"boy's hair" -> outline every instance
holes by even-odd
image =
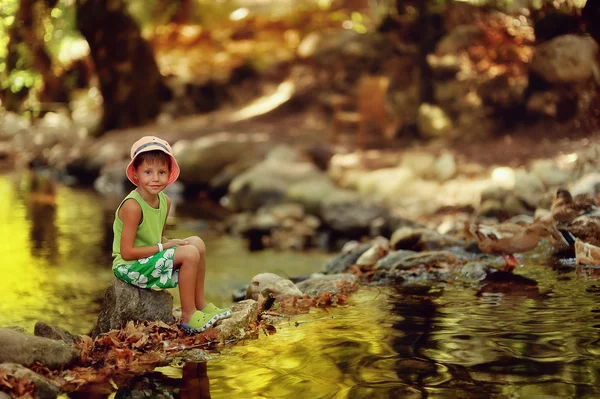
[[[150,151],[143,152],[136,156],[133,162],[133,167],[137,169],[141,163],[142,164],[145,160],[148,164],[152,164],[156,162],[161,163],[166,163],[168,166],[170,172],[171,168],[171,157],[164,152],[159,150],[154,150]]]

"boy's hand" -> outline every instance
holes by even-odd
[[[188,243],[187,241],[179,239],[171,239],[165,243],[164,246],[166,248],[171,248],[180,246],[185,245],[189,244]]]

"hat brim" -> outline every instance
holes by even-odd
[[[139,183],[135,176],[135,168],[133,164],[135,160],[141,153],[154,150],[158,150],[163,152],[169,156],[171,160],[170,171],[168,180],[167,185],[171,184],[177,180],[180,174],[180,168],[174,156],[161,148],[152,146],[141,151],[131,160],[126,169],[126,174],[131,183],[138,187]]]

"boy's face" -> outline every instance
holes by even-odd
[[[135,176],[140,184],[137,186],[150,194],[156,195],[167,187],[169,176],[169,163],[155,160],[150,162],[144,160],[137,168],[135,171]]]

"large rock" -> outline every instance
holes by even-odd
[[[173,297],[168,291],[157,291],[139,288],[117,279],[114,279],[109,285],[105,292],[103,306],[96,325],[91,333],[92,338],[96,336],[114,329],[121,329],[129,320],[138,321],[155,321],[159,320],[168,323],[173,323],[175,319],[172,313],[173,307]]]
[[[53,326],[43,322],[39,321],[35,324],[34,331],[34,335],[39,337],[43,337],[55,340],[59,340],[71,345],[75,344],[78,341],[78,337],[63,329],[59,327]]]
[[[594,70],[598,68],[595,58],[598,48],[598,44],[590,37],[569,34],[557,37],[536,47],[534,55],[530,66],[532,70],[540,75],[548,82],[557,84],[582,82],[592,77]]]
[[[348,267],[354,265],[362,255],[370,249],[374,245],[371,243],[366,243],[357,245],[349,251],[340,253],[332,258],[326,263],[325,268],[325,274],[336,274],[344,272]]]
[[[231,208],[238,211],[243,210],[249,210],[253,211],[263,206],[284,202],[289,188],[298,182],[315,180],[323,177],[322,173],[313,163],[300,159],[293,150],[287,150],[283,148],[277,148],[271,152],[266,159],[235,178],[230,184],[228,196]]]
[[[266,290],[276,296],[277,300],[287,297],[295,296],[300,297],[302,293],[294,284],[291,280],[283,278],[273,273],[262,273],[253,277],[247,290],[246,299],[258,300],[260,295]]]
[[[324,175],[315,179],[301,181],[290,186],[287,192],[287,198],[289,201],[296,202],[302,205],[308,213],[315,214],[319,213],[323,199],[327,197],[337,189],[334,183]]]
[[[358,286],[358,277],[352,274],[337,274],[331,275],[310,278],[297,284],[297,286],[302,292],[311,296],[316,296],[322,293],[338,294],[342,285],[348,284],[355,290]]]
[[[172,146],[181,170],[180,179],[187,184],[194,184],[207,185],[222,172],[225,167],[231,164],[250,159],[261,160],[271,145],[263,134],[250,134],[246,136],[235,135],[230,133],[222,132],[192,140],[180,140]]]
[[[379,218],[386,218],[388,211],[381,204],[363,198],[359,195],[353,192],[342,190],[338,190],[327,198],[323,200],[321,208],[321,219],[333,230],[349,236],[365,234],[369,232],[373,221]]]
[[[12,363],[4,363],[0,365],[0,371],[4,371],[18,379],[26,378],[34,384],[35,388],[35,398],[39,399],[56,398],[61,391],[58,387],[54,385],[45,378],[29,369],[18,364]]]
[[[402,270],[406,270],[421,266],[424,267],[434,268],[457,264],[466,262],[465,257],[448,251],[432,251],[417,253],[412,251],[400,250],[391,252],[385,257],[379,260],[376,266],[379,269]]]
[[[215,328],[219,333],[219,337],[223,339],[242,336],[243,338],[245,330],[249,324],[257,320],[259,304],[256,300],[248,299],[236,303],[232,308],[233,315],[229,318],[221,321]]]
[[[71,364],[79,358],[79,352],[75,347],[64,342],[36,336],[27,335],[11,329],[0,328],[0,363],[15,363],[25,366],[29,366],[36,362],[38,362],[51,369],[59,368]]]
[[[390,239],[390,246],[395,250],[429,251],[442,249],[452,247],[464,247],[466,244],[464,240],[445,235],[426,228],[420,228],[402,227],[395,231]]]

